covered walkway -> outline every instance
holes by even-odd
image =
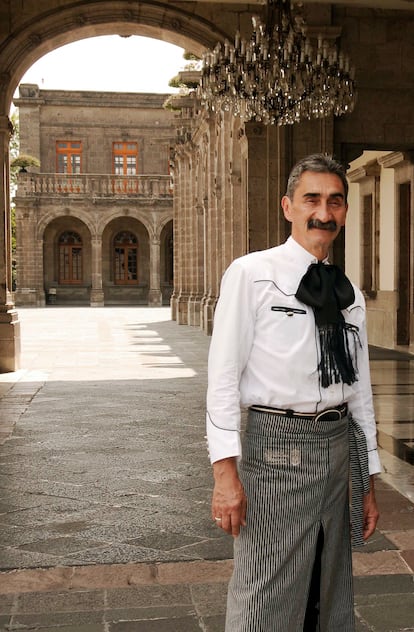
[[[169,308],[68,308],[20,309],[22,336],[22,370],[0,376],[0,630],[59,630],[63,632],[223,632],[226,584],[231,571],[232,540],[214,527],[210,518],[211,475],[204,438],[204,406],[209,338],[200,330],[171,323]],[[358,631],[391,632],[414,630],[414,597],[412,577],[414,568],[414,357],[372,348],[371,368],[384,472],[377,483],[381,518],[378,531],[363,551],[354,554]]]

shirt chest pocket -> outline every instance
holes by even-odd
[[[263,349],[271,353],[276,352],[277,354],[288,352],[295,346],[299,344],[303,337],[307,335],[307,330],[309,326],[309,320],[306,310],[296,306],[277,304],[274,303],[267,306],[265,313],[262,312],[263,318],[261,330],[262,335]]]
[[[282,315],[286,315],[288,317],[292,317],[296,315],[302,315],[306,314],[306,310],[298,308],[287,306],[274,305],[272,306],[271,307],[271,311],[274,312],[278,312]]]

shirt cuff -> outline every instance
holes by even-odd
[[[379,473],[383,470],[382,469],[377,449],[372,450],[368,451],[368,460],[369,474],[371,475]]]
[[[225,458],[234,457],[240,458],[241,454],[241,445],[240,434],[238,430],[223,429],[213,425],[207,415],[207,437],[208,451],[211,464],[212,463]]]

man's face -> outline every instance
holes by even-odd
[[[285,195],[281,201],[285,217],[292,225],[292,237],[304,248],[320,260],[326,257],[330,246],[337,236],[345,222],[348,207],[345,201],[345,194],[343,184],[339,176],[329,173],[320,173],[307,171],[302,174],[292,200]]]

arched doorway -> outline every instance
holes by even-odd
[[[171,219],[163,228],[161,232],[160,243],[160,275],[162,298],[162,302],[165,306],[169,304],[173,289],[174,269],[173,246],[173,222]]]
[[[126,36],[136,34],[165,40],[199,54],[226,34],[216,26],[216,16],[210,20],[209,12],[202,7],[199,15],[192,10],[167,4],[146,2],[135,5],[126,0],[115,3],[108,1],[99,2],[99,6],[90,0],[82,0],[75,4],[51,0],[46,8],[32,5],[23,16],[13,2],[4,10],[11,15],[3,16],[6,24],[13,24],[13,32],[0,43],[0,74],[1,78],[0,105],[0,167],[0,250],[6,254],[0,262],[0,309],[2,313],[0,340],[0,372],[15,371],[19,366],[19,323],[12,296],[10,216],[10,183],[8,170],[9,156],[9,141],[12,130],[9,119],[10,106],[14,92],[22,76],[32,64],[46,53],[60,46],[82,39],[98,35],[115,34]]]
[[[73,305],[90,305],[91,275],[91,235],[87,226],[79,218],[69,217],[60,217],[49,223],[44,232],[43,245],[43,285],[47,304]]]
[[[102,279],[105,305],[148,305],[148,298],[150,278],[150,252],[148,231],[144,225],[136,219],[131,217],[119,217],[109,222],[102,233]]]

